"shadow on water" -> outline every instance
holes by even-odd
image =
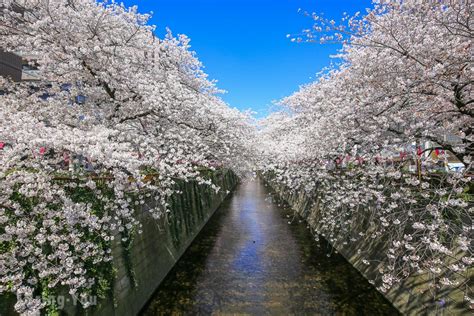
[[[324,241],[316,242],[304,223],[296,219],[292,221],[293,212],[269,196],[270,191],[257,181],[248,181],[239,185],[231,197],[224,202],[159,287],[148,304],[142,311],[141,315],[218,315],[222,314],[269,315],[398,315],[397,311],[340,255],[332,253],[329,245]]]

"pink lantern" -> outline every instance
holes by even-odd
[[[64,152],[63,155],[64,162],[67,164],[69,164],[70,160],[69,154],[66,152]]]
[[[422,155],[423,151],[421,147],[419,145],[417,148],[417,155],[420,156]]]

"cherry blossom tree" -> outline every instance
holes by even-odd
[[[474,109],[473,88],[472,3],[443,1],[376,1],[366,15],[346,16],[340,25],[317,14],[304,14],[314,19],[314,25],[292,40],[299,41],[343,42],[338,67],[321,74],[318,80],[303,87],[297,92],[281,101],[285,109],[279,114],[264,121],[260,133],[263,148],[261,168],[271,173],[276,181],[295,191],[305,190],[319,201],[317,232],[333,243],[358,245],[359,241],[367,237],[383,239],[389,247],[379,268],[380,276],[374,281],[381,291],[386,291],[409,276],[421,273],[430,275],[430,290],[434,293],[447,288],[464,290],[468,304],[472,304],[471,289],[463,282],[473,262],[471,243],[473,202],[472,191],[473,119]],[[455,160],[464,166],[460,172],[444,171],[448,160]],[[366,264],[374,264],[365,249],[358,249]]]
[[[53,295],[59,287],[66,287],[70,294],[81,298],[102,293],[111,283],[111,241],[118,236],[125,241],[141,228],[134,215],[138,209],[152,200],[159,202],[149,210],[156,219],[169,212],[168,196],[179,193],[175,188],[176,179],[195,180],[219,190],[203,173],[203,169],[229,168],[242,175],[249,169],[254,128],[249,115],[229,107],[215,94],[220,92],[203,71],[201,63],[190,49],[188,38],[182,35],[174,37],[170,31],[164,38],[157,38],[146,14],[139,14],[136,7],[128,8],[115,2],[86,0],[16,0],[2,2],[0,20],[1,50],[27,56],[39,67],[39,80],[31,82],[14,82],[8,78],[0,78],[0,120],[0,187],[0,293],[13,292],[18,300],[14,308],[21,314],[36,314],[45,307],[45,296]]]

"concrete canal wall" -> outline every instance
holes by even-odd
[[[410,277],[403,282],[386,293],[382,293],[402,314],[409,315],[472,315],[464,299],[464,292],[458,289],[449,291],[439,291],[436,295],[436,299],[433,299],[433,292],[427,286],[428,275],[419,275]],[[373,280],[378,273],[380,266],[376,264],[365,265],[362,260],[369,257],[371,262],[380,262],[387,252],[389,245],[383,237],[375,239],[370,237],[370,229],[364,229],[364,213],[353,221],[357,231],[367,231],[366,237],[360,238],[355,231],[353,237],[357,238],[356,245],[352,243],[344,244],[340,242],[331,245],[368,280]],[[320,224],[320,214],[318,201],[304,192],[293,192],[284,186],[268,179],[264,179],[265,183],[271,187],[284,202],[288,203],[293,210],[308,223],[311,229],[316,230]],[[472,281],[473,271],[472,267],[461,280],[461,284],[468,284]],[[362,249],[365,255],[358,254],[358,249]],[[461,254],[457,253],[455,257]]]
[[[102,302],[95,315],[136,315],[150,298],[158,286],[175,264],[226,197],[229,191],[233,190],[238,181],[237,176],[230,171],[224,171],[220,170],[212,174],[213,182],[221,188],[218,194],[208,186],[200,185],[193,181],[178,183],[179,189],[183,193],[173,196],[171,206],[172,211],[165,217],[157,221],[153,219],[145,207],[138,217],[143,226],[143,233],[136,235],[130,248],[130,268],[136,281],[136,286],[134,286],[123,255],[124,247],[120,242],[113,247],[114,259],[114,265],[117,270],[117,277],[114,289],[114,301]]]

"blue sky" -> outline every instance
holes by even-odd
[[[296,12],[300,9],[311,12],[322,13],[329,18],[333,18],[337,21],[341,18],[343,12],[352,13],[359,11],[363,12],[370,4],[370,0],[155,0],[124,0],[125,5],[138,5],[140,12],[154,12],[151,23],[157,25],[159,35],[163,35],[167,26],[176,34],[185,34],[191,38],[192,50],[196,51],[211,79],[216,79],[220,88],[229,91],[221,97],[229,104],[242,110],[251,109],[257,112],[257,117],[265,116],[273,109],[272,102],[288,95],[298,89],[299,85],[310,82],[317,72],[330,64],[331,60],[329,56],[337,52],[338,45],[323,45],[311,43],[291,43],[286,34],[296,34],[312,25],[310,18]]]

